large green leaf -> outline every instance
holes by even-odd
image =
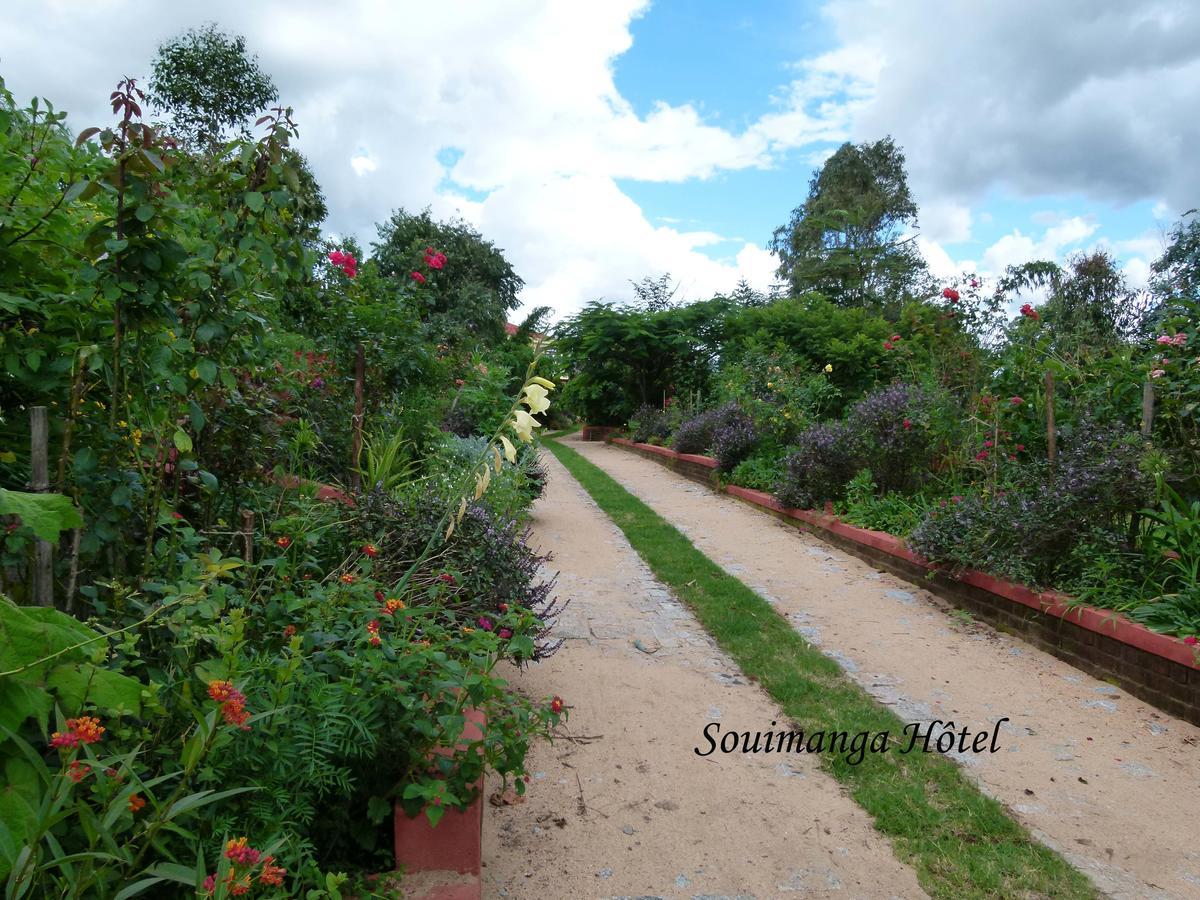
[[[43,688],[33,683],[12,677],[0,678],[0,726],[15,731],[29,717],[36,717],[42,728],[46,727],[53,701],[51,695]]]
[[[58,704],[64,711],[80,711],[85,705],[119,713],[136,714],[140,711],[142,684],[135,679],[114,671],[98,668],[90,663],[80,662],[57,666],[48,675],[45,685],[55,691]]]
[[[0,671],[15,669],[59,651],[95,637],[96,633],[74,618],[50,607],[19,607],[6,599],[0,598]],[[83,652],[77,651],[66,658],[82,658]]]
[[[14,514],[19,516],[23,524],[31,528],[39,539],[49,542],[56,542],[61,531],[82,526],[83,520],[70,498],[59,494],[15,492],[0,488],[0,514]]]

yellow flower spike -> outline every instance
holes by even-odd
[[[533,440],[533,429],[541,427],[539,423],[528,413],[523,410],[517,410],[514,414],[513,430],[522,442],[528,443]]]
[[[538,376],[533,376],[530,380],[531,384],[539,385],[549,391],[555,389],[555,384],[551,381],[545,378]]]
[[[516,451],[514,446],[510,440],[505,436],[501,435],[499,439],[503,446],[505,456],[509,462],[515,464],[516,460]]]
[[[531,383],[525,386],[521,402],[525,404],[529,409],[530,413],[535,414],[543,412],[549,408],[550,404],[547,398],[547,390],[540,385]]]

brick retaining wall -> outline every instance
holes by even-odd
[[[1100,679],[1116,684],[1143,700],[1171,714],[1200,726],[1200,658],[1195,650],[1177,638],[1157,634],[1115,612],[1074,604],[1066,596],[1052,591],[1040,592],[970,569],[954,577],[909,550],[903,541],[891,535],[847,525],[831,514],[785,507],[767,493],[727,484],[720,488],[728,495],[763,510],[874,565],[927,590],[972,613],[1002,631],[1013,634]],[[710,457],[677,453],[671,449],[611,438],[613,444],[653,460],[690,479],[717,488],[716,463]]]

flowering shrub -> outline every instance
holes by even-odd
[[[713,411],[706,411],[682,422],[674,434],[671,443],[672,448],[681,453],[696,454],[701,454],[705,452],[711,447],[716,420]]]
[[[730,404],[715,411],[711,450],[719,471],[728,473],[751,454],[759,438],[758,431],[752,419],[734,404]]]
[[[1079,523],[1086,522],[1094,530],[1105,530],[1119,540],[1129,513],[1145,504],[1153,492],[1153,481],[1144,469],[1145,446],[1142,441],[1110,428],[1084,428],[1075,434],[1052,471],[1047,473],[1044,465],[1026,465],[1018,482],[1007,489],[954,498],[932,511],[910,536],[910,545],[919,553],[953,569],[976,568],[1039,586],[1071,578],[1079,573],[1064,571],[1063,562],[1072,558],[1072,550],[1085,534]]]
[[[650,404],[643,404],[633,413],[628,424],[628,429],[631,439],[640,443],[646,443],[654,439],[662,440],[668,437],[670,433],[670,425],[665,411]]]
[[[885,492],[910,487],[929,466],[932,448],[931,432],[932,398],[922,389],[914,385],[894,384],[869,394],[851,408],[846,423],[854,455],[872,472],[880,489]]]
[[[831,423],[814,426],[800,433],[793,446],[793,450],[784,461],[784,474],[774,489],[775,497],[787,506],[800,509],[819,508],[825,501],[839,498],[856,470],[856,464],[852,434],[844,423]]]

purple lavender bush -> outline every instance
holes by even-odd
[[[731,471],[752,453],[758,441],[758,432],[751,418],[733,403],[716,411],[716,424],[713,430],[711,449],[719,471],[726,473]]]
[[[933,448],[930,420],[935,400],[919,386],[897,383],[875,391],[859,401],[851,408],[846,421],[859,462],[858,468],[869,468],[881,493],[914,488],[929,469]]]
[[[707,452],[712,443],[715,422],[714,411],[710,410],[699,414],[683,422],[676,431],[670,444],[677,452],[694,454]]]
[[[1143,469],[1146,446],[1136,435],[1126,435],[1115,429],[1086,426],[1075,432],[1052,471],[1043,463],[1027,465],[1018,484],[1007,490],[951,498],[930,513],[908,538],[914,551],[953,570],[975,568],[1035,586],[1064,582],[1079,573],[1067,569],[1080,563],[1080,554],[1074,552],[1081,540],[1095,541],[1098,534],[1115,545],[1125,542],[1129,515],[1146,506],[1153,496],[1153,482]]]
[[[857,471],[857,461],[851,431],[844,423],[830,423],[813,426],[800,433],[795,441],[793,451],[784,461],[784,475],[775,487],[775,497],[787,506],[801,509],[818,508],[827,500],[839,499],[843,495],[846,485]]]

